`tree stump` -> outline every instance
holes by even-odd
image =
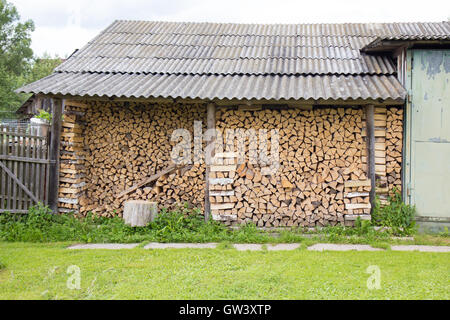
[[[146,226],[156,218],[158,212],[157,203],[140,200],[136,200],[134,201],[127,201],[124,205],[124,209],[123,218],[126,224],[135,227],[142,227]]]

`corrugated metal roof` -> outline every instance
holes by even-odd
[[[61,68],[56,71],[73,72],[102,72],[125,73],[142,73],[146,74],[155,73],[178,74],[217,74],[228,75],[237,74],[260,75],[294,75],[309,74],[313,75],[328,74],[380,74],[389,75],[394,74],[396,70],[391,60],[385,57],[364,55],[359,59],[326,59],[304,58],[293,59],[273,58],[256,58],[220,59],[194,58],[142,58],[82,57],[73,58]]]
[[[23,91],[38,93],[83,96],[98,96],[132,98],[172,98],[195,99],[262,99],[270,100],[287,99],[334,99],[392,99],[399,100],[404,99],[405,91],[395,76],[339,76],[333,75],[311,76],[294,76],[214,75],[207,76],[201,75],[133,74],[78,73],[56,73],[35,83],[24,87]]]
[[[55,75],[20,89],[25,92],[55,94],[137,97],[168,97],[218,99],[244,98],[249,99],[404,99],[405,91],[395,77],[395,66],[389,57],[365,55],[360,50],[378,38],[445,39],[450,38],[450,26],[449,22],[435,23],[342,24],[276,24],[272,25],[252,24],[190,23],[135,21],[116,21],[79,51],[57,68]]]
[[[448,37],[450,30],[450,23],[445,21],[444,22],[418,23],[414,22],[406,23],[355,23],[333,24],[252,24],[216,23],[190,23],[168,22],[142,21],[124,21],[117,21],[108,27],[104,32],[109,33],[153,34],[226,35],[247,35],[270,36],[351,36],[374,37],[429,37],[444,36]]]

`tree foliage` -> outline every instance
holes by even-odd
[[[62,62],[59,58],[52,58],[47,54],[40,58],[34,57],[31,47],[31,34],[34,30],[34,23],[30,20],[23,22],[20,20],[20,16],[16,8],[10,3],[5,0],[0,0],[0,118],[11,118],[15,117],[15,111],[28,99],[29,95],[15,93],[16,89],[28,83],[33,82],[50,74],[56,66]]]
[[[33,51],[30,47],[31,43],[31,32],[34,31],[34,23],[30,20],[24,22],[20,22],[20,17],[16,8],[5,0],[0,0],[0,111],[8,111],[18,107],[25,97],[15,93],[14,90],[20,85],[24,75],[28,72],[33,55]]]

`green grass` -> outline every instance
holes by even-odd
[[[301,249],[288,252],[241,252],[227,249],[228,245],[222,245],[221,249],[203,250],[145,250],[141,248],[121,251],[95,250],[65,250],[67,243],[40,244],[0,242],[0,260],[6,267],[0,270],[0,299],[446,299],[450,299],[450,255],[445,253],[393,252],[311,252]],[[70,290],[65,286],[69,276],[66,271],[70,265],[77,265],[81,271],[81,290]],[[365,284],[370,275],[365,270],[372,265],[378,266],[381,271],[381,290],[369,290]]]

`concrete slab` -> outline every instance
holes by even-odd
[[[77,250],[96,249],[119,250],[124,249],[131,249],[135,248],[140,245],[138,244],[78,244],[80,245],[75,245],[68,247],[68,249],[73,250]]]
[[[391,250],[396,251],[410,251],[429,252],[450,252],[450,247],[446,246],[437,246],[417,245],[394,245],[396,246],[391,246]]]
[[[267,247],[268,251],[290,251],[298,249],[300,246],[300,244],[293,243],[291,244],[284,244],[268,245]]]
[[[316,244],[307,248],[310,251],[382,251],[384,250],[378,248],[374,248],[368,245],[346,244]]]
[[[310,251],[385,251],[379,248],[374,248],[369,245],[349,244],[331,244],[324,243],[313,245],[307,248]],[[143,249],[214,249],[217,247],[217,243],[149,243]],[[104,249],[111,250],[132,249],[138,247],[140,244],[79,244],[68,247],[67,249],[74,250]],[[431,252],[450,252],[450,246],[437,246],[415,245],[393,245],[390,250],[397,251],[408,251]],[[267,244],[267,251],[291,251],[299,248],[301,244],[295,243],[290,244]],[[264,245],[260,244],[233,244],[234,248],[239,251],[262,251]]]
[[[262,245],[260,244],[234,244],[235,249],[236,249],[239,251],[261,251],[262,249]]]
[[[213,249],[217,247],[217,243],[198,243],[200,244],[194,243],[150,243],[145,246],[144,245],[144,249]]]

